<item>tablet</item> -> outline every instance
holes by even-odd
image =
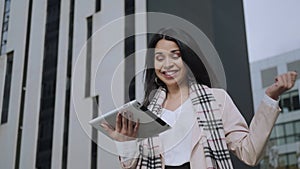
[[[102,115],[90,121],[89,123],[98,130],[106,135],[108,135],[106,131],[101,127],[101,123],[105,122],[112,126],[113,127],[115,127],[116,123],[116,117],[119,112],[131,112],[133,116],[132,120],[136,123],[138,119],[140,124],[139,126],[138,135],[137,133],[137,138],[146,138],[158,135],[158,134],[167,130],[171,128],[168,124],[148,109],[137,101],[133,99],[133,101],[127,103],[120,107]]]

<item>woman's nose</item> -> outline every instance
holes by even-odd
[[[169,69],[173,67],[174,66],[174,62],[172,61],[173,60],[167,57],[165,61],[163,66],[164,66],[165,69]]]

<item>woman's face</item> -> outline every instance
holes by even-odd
[[[157,43],[155,47],[154,64],[156,76],[165,83],[167,87],[171,87],[175,85],[179,86],[187,84],[187,78],[186,80],[187,71],[186,67],[181,57],[181,55],[180,50],[178,46],[175,42],[163,39],[162,39],[157,42]]]

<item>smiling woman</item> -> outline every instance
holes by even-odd
[[[222,89],[212,88],[208,73],[205,66],[201,60],[202,56],[196,54],[196,44],[193,40],[190,35],[181,30],[173,29],[161,29],[157,34],[153,35],[152,39],[148,47],[145,70],[145,90],[144,105],[150,110],[169,124],[172,128],[153,137],[143,139],[139,139],[134,137],[139,130],[133,119],[133,117],[129,115],[120,116],[116,119],[117,123],[115,127],[106,124],[102,126],[116,142],[117,149],[119,153],[122,167],[128,169],[197,169],[201,168],[210,169],[233,169],[229,152],[230,150],[240,159],[248,165],[257,165],[262,155],[267,141],[280,110],[277,99],[281,94],[294,86],[297,72],[290,72],[280,75],[274,79],[275,83],[268,87],[265,93],[265,96],[253,118],[249,128],[243,117],[226,91]]]

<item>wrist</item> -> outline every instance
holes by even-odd
[[[274,100],[278,100],[279,99],[279,95],[277,94],[271,93],[267,91],[266,90],[265,94]]]

